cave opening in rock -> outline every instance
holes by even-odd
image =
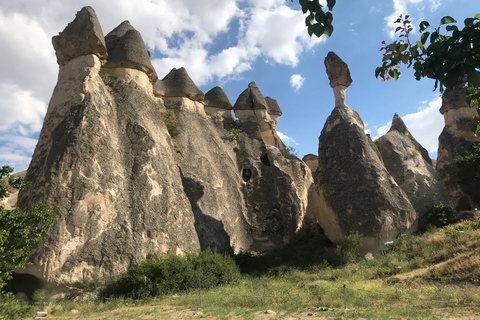
[[[41,289],[45,288],[45,283],[33,275],[29,274],[24,274],[13,272],[12,275],[12,279],[8,280],[2,290],[6,292],[11,292],[20,299],[24,299],[25,295],[28,299],[28,301],[33,301],[33,296],[35,291]]]
[[[252,173],[251,169],[243,169],[242,172],[242,177],[245,182],[248,182],[250,179],[252,175]]]
[[[262,155],[260,159],[263,164],[267,166],[271,166],[270,159],[269,161],[268,154],[263,154],[265,155]]]

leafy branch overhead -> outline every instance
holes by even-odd
[[[389,44],[382,42],[384,46],[379,50],[383,52],[383,64],[375,69],[375,76],[389,82],[393,77],[396,81],[400,76],[399,65],[404,64],[409,68],[413,65],[415,79],[419,80],[425,77],[435,80],[434,90],[439,88],[441,93],[446,88],[453,88],[457,86],[467,86],[467,101],[471,107],[478,106],[480,99],[480,14],[476,14],[473,18],[464,19],[464,29],[459,29],[454,18],[446,16],[441,19],[438,28],[432,27],[428,21],[422,21],[419,26],[420,40],[411,41],[413,29],[408,15],[402,15],[394,22],[399,25],[395,30],[401,39]],[[476,131],[480,131],[480,124],[477,123]]]
[[[307,28],[308,33],[311,37],[313,33],[318,37],[320,37],[324,34],[328,36],[332,34],[334,29],[332,24],[333,16],[331,12],[336,3],[336,0],[327,0],[327,7],[328,11],[324,11],[322,6],[318,0],[299,0],[303,13],[308,15],[305,20]]]

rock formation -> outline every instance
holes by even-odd
[[[79,51],[79,56],[73,56],[60,67],[58,80],[45,117],[44,124],[26,178],[31,184],[29,189],[19,195],[19,207],[26,208],[44,199],[47,205],[55,210],[55,223],[48,233],[46,243],[39,247],[32,258],[33,265],[28,268],[28,272],[48,282],[60,285],[76,281],[89,274],[120,274],[131,264],[146,258],[150,254],[180,253],[200,248],[194,225],[194,216],[188,199],[183,191],[182,178],[174,159],[174,149],[166,127],[162,121],[161,104],[144,90],[140,90],[134,80],[143,79],[139,75],[126,82],[121,79],[115,79],[115,90],[106,86],[100,75],[102,62],[97,54]],[[84,22],[77,16],[68,28]],[[82,39],[92,37],[82,36],[70,41],[82,45]],[[143,74],[144,80],[149,78],[143,71],[133,70]],[[92,15],[90,23],[98,24]],[[101,30],[99,24],[90,30]],[[102,68],[105,73],[112,69]]]
[[[93,8],[89,7],[84,7],[83,9],[77,12],[75,20],[71,23],[58,35],[53,37],[52,40],[53,45],[57,58],[58,65],[64,65],[69,61],[79,56],[92,54],[97,55],[98,59],[105,60],[107,57],[107,51],[103,32]]]
[[[150,60],[150,56],[145,46],[142,36],[128,21],[124,21],[107,35],[106,34],[105,41],[108,52],[107,62],[104,67],[107,68],[137,69],[144,72],[153,84],[157,79],[157,75]]]
[[[238,98],[233,108],[236,117],[241,121],[254,121],[259,124],[262,136],[265,144],[277,147],[281,147],[285,148],[286,147],[279,142],[281,141],[276,134],[275,127],[277,126],[278,118],[282,113],[276,101],[276,100],[270,98],[266,99],[264,97],[255,83],[256,82],[251,82],[248,86],[248,88],[243,91]]]
[[[427,150],[421,146],[408,130],[402,119],[396,113],[392,121],[392,125],[388,133],[376,140],[375,142],[382,156],[385,167],[406,194],[417,213],[420,220],[435,205],[441,203],[448,204],[449,198],[445,186],[433,166]]]
[[[42,130],[26,177],[31,187],[19,194],[18,205],[24,209],[43,200],[54,210],[55,223],[48,233],[45,243],[39,247],[31,258],[32,264],[25,272],[54,285],[66,285],[93,274],[115,276],[125,271],[128,266],[152,255],[176,254],[206,248],[264,251],[282,247],[299,236],[308,205],[308,193],[313,181],[309,170],[300,159],[286,159],[277,146],[284,146],[274,131],[281,112],[275,100],[265,99],[254,84],[249,86],[261,103],[260,112],[254,108],[253,115],[236,121],[229,115],[231,104],[221,88],[212,89],[204,103],[204,95],[193,82],[184,68],[174,69],[162,80],[158,80],[140,34],[127,22],[122,23],[104,38],[93,10],[87,7],[81,10],[62,34],[69,39],[59,41],[56,48],[60,66],[58,81],[49,105]],[[224,110],[221,124],[209,112],[216,108]],[[60,45],[65,42],[87,50],[68,51]],[[108,58],[104,46],[91,46],[93,38],[108,48]],[[262,133],[268,129],[270,133],[268,142]],[[70,30],[82,29],[82,33],[71,33]],[[270,146],[271,138],[275,139],[275,146]]]
[[[335,98],[335,106],[345,105],[345,97],[346,89],[350,86],[353,81],[351,78],[350,72],[346,63],[337,55],[333,52],[329,52],[324,62],[326,67],[327,73],[330,83],[329,83],[333,90]]]
[[[318,167],[318,156],[313,154],[306,154],[302,159],[302,160],[310,169],[312,173],[316,172]]]
[[[154,95],[162,97],[186,97],[194,101],[203,101],[205,96],[203,92],[198,89],[198,88],[189,76],[185,68],[181,67],[183,68],[178,69],[174,68],[161,80],[157,81],[154,86]]]
[[[229,121],[233,121],[233,117],[231,111],[233,107],[229,99],[224,91],[221,87],[217,86],[206,92],[204,101],[205,105],[205,112],[213,117],[218,117],[221,121],[225,120]]]
[[[442,106],[439,112],[444,116],[445,122],[445,126],[439,138],[439,147],[436,168],[445,184],[449,194],[456,208],[462,210],[471,209],[480,206],[480,186],[477,184],[469,184],[461,183],[457,177],[457,170],[453,161],[459,156],[463,156],[476,142],[480,142],[480,137],[474,135],[472,131],[473,123],[472,119],[478,115],[477,109],[468,107],[465,98],[465,88],[457,88],[455,89],[446,89],[442,97]]]
[[[378,149],[364,131],[364,125],[358,114],[344,103],[337,95],[351,82],[347,65],[333,53],[329,53],[325,63],[330,80],[336,96],[336,106],[327,120],[319,138],[318,163],[315,180],[316,186],[316,208],[319,222],[329,239],[335,243],[341,243],[349,233],[356,231],[363,235],[363,250],[375,252],[382,248],[385,242],[393,240],[397,234],[404,232],[414,227],[417,216],[405,193],[398,185],[385,167]]]

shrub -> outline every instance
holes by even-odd
[[[345,240],[342,244],[337,246],[334,252],[340,257],[341,263],[346,264],[355,261],[357,261],[360,256],[360,250],[361,248],[363,235],[356,231],[355,231],[346,236]]]
[[[229,135],[228,137],[230,140],[231,141],[235,140],[236,141],[239,137],[242,132],[242,130],[237,128],[231,128],[229,131]]]
[[[118,91],[119,89],[119,79],[114,77],[107,74],[102,73],[100,76],[105,85],[109,87],[114,91]]]
[[[441,203],[436,205],[431,209],[427,215],[427,226],[432,225],[436,227],[443,227],[454,222],[455,218],[456,212],[451,206]]]
[[[0,319],[11,319],[24,318],[32,315],[32,307],[27,303],[23,301],[17,299],[10,293],[5,293],[0,291]]]
[[[280,151],[285,158],[291,160],[299,160],[296,149],[290,146],[285,145],[285,146],[280,145],[279,148]]]
[[[150,296],[159,296],[167,294],[201,288],[204,289],[228,283],[236,280],[240,277],[240,272],[233,259],[229,256],[207,250],[199,253],[188,253],[183,257],[170,254],[163,258],[153,258],[142,262],[129,268],[125,274],[115,281],[108,284],[101,292],[101,296],[106,297],[115,297],[121,296],[135,298],[144,298]]]

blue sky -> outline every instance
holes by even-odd
[[[394,21],[400,13],[409,14],[415,28],[423,19],[435,26],[445,14],[452,16],[462,23],[464,19],[480,12],[479,0],[338,0],[333,12],[335,30],[331,38],[309,38],[304,26],[305,17],[301,12],[297,0],[206,0],[117,0],[113,6],[112,1],[0,0],[0,45],[2,49],[0,87],[0,164],[10,164],[18,171],[28,167],[56,79],[58,68],[50,38],[64,29],[82,6],[89,5],[95,9],[105,34],[127,19],[143,36],[148,48],[153,54],[153,64],[161,79],[174,67],[185,67],[200,89],[206,92],[217,84],[223,88],[233,103],[251,81],[255,81],[263,94],[277,100],[283,112],[277,128],[284,138],[284,142],[296,149],[300,157],[309,153],[317,153],[318,137],[328,116],[334,107],[334,98],[325,72],[324,59],[328,51],[335,51],[349,66],[354,83],[347,90],[346,103],[359,113],[372,137],[377,137],[386,132],[394,113],[398,113],[404,120],[412,133],[435,157],[439,135],[443,127],[443,118],[438,111],[440,106],[439,93],[433,91],[433,81],[426,79],[419,82],[414,79],[411,71],[403,67],[401,80],[384,83],[374,77],[374,68],[381,64],[381,41],[393,42]]]

